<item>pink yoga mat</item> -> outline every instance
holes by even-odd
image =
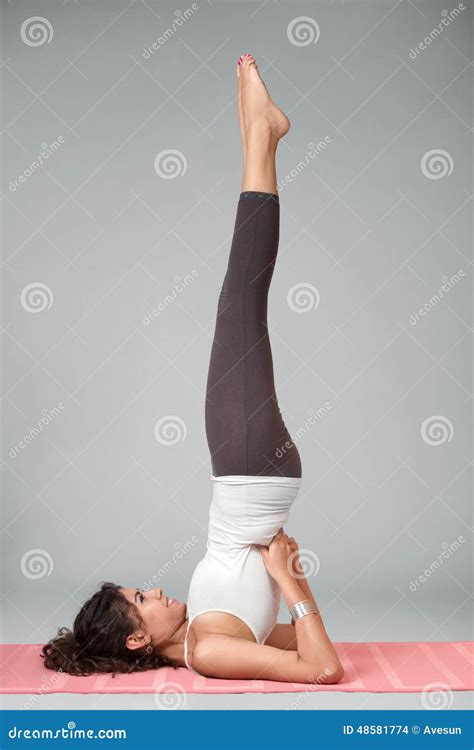
[[[210,678],[195,675],[185,668],[172,669],[168,667],[146,672],[118,675],[114,678],[110,674],[76,677],[46,670],[40,657],[40,645],[0,645],[0,693],[19,694],[74,693],[262,693],[277,693],[313,691],[388,692],[405,692],[474,690],[474,642],[402,642],[398,643],[376,642],[371,643],[336,643],[335,647],[345,669],[343,681],[335,685],[311,685],[262,680],[239,680]]]

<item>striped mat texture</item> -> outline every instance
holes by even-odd
[[[41,645],[19,644],[0,645],[0,693],[9,694],[86,693],[204,693],[208,694],[235,693],[286,693],[312,691],[388,692],[410,692],[474,690],[474,642],[372,642],[368,643],[335,643],[336,649],[345,669],[345,676],[340,683],[333,685],[291,683],[263,680],[218,679],[195,675],[185,668],[172,669],[168,667],[146,672],[113,676],[108,674],[77,677],[45,670],[40,654]]]

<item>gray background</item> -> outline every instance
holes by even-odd
[[[298,441],[305,481],[287,527],[305,552],[316,597],[334,640],[470,640],[471,468],[470,420],[471,178],[471,4],[414,60],[409,54],[455,5],[434,2],[197,2],[199,8],[146,60],[142,54],[192,3],[144,2],[2,2],[3,178],[3,366],[2,641],[35,643],[50,638],[58,625],[69,625],[81,602],[104,580],[144,587],[152,577],[171,595],[185,600],[192,570],[205,552],[211,471],[204,428],[204,392],[218,295],[225,270],[240,185],[241,160],[236,111],[235,61],[242,52],[253,52],[275,101],[288,112],[293,127],[279,150],[280,181],[305,158],[310,142],[331,141],[281,192],[281,251],[270,296],[269,315],[279,400],[290,433],[305,432]],[[21,39],[21,24],[32,15],[46,17],[55,31],[50,42],[31,47]],[[317,42],[297,46],[288,39],[287,26],[300,15],[313,18],[321,31]],[[320,305],[300,315],[288,305],[287,293],[299,283],[317,287]],[[420,160],[430,150],[448,151],[453,173],[432,180],[423,173]],[[185,422],[185,438],[165,446],[153,436],[156,421],[170,415]],[[156,155],[170,148],[180,151],[185,173],[165,180],[153,169]],[[50,308],[33,314],[21,304],[22,289],[38,282],[49,287]],[[430,416],[450,421],[453,438],[433,446],[422,440],[421,426]],[[9,186],[38,156],[43,145],[61,136],[65,142],[13,192]],[[415,326],[409,320],[459,268],[466,274]],[[460,535],[465,540],[426,581],[411,591],[410,584]],[[50,409],[65,405],[53,421],[12,459],[11,452]],[[147,326],[142,321],[193,270],[196,278]],[[309,411],[317,412],[327,401],[331,408],[307,430]],[[254,696],[236,707],[261,707]]]

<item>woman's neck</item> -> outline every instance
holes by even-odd
[[[161,655],[166,657],[174,661],[182,666],[185,666],[184,653],[184,642],[188,625],[188,619],[186,618],[176,631],[164,645],[159,645],[157,649]]]

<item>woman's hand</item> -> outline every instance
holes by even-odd
[[[290,539],[285,533],[281,527],[268,546],[254,545],[259,549],[267,571],[276,582],[283,577],[293,576],[291,556],[295,554],[293,548],[296,543],[293,539],[291,544]]]

